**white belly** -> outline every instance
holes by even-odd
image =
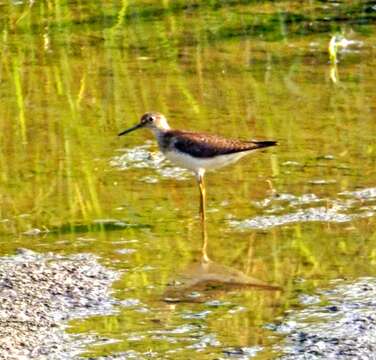
[[[246,151],[232,154],[222,155],[210,158],[196,158],[192,156],[172,151],[168,151],[163,153],[167,159],[179,166],[193,171],[197,173],[200,170],[211,170],[219,168],[233,163],[237,161],[244,156],[250,153],[250,151]]]

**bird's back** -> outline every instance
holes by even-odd
[[[229,139],[219,136],[211,134],[174,130],[168,130],[158,140],[160,146],[163,151],[178,151],[183,152],[197,158],[207,158],[253,150],[272,146],[276,145],[276,141],[258,141],[256,140],[246,141],[234,139]]]

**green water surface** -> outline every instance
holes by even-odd
[[[42,252],[75,253],[95,253],[103,264],[122,271],[122,277],[114,286],[114,296],[122,301],[114,313],[72,322],[70,331],[93,339],[83,356],[98,357],[181,359],[275,358],[273,345],[282,338],[266,326],[283,318],[284,313],[300,307],[299,297],[338,278],[352,279],[376,275],[376,167],[375,122],[376,8],[372,1],[168,1],[0,1],[0,255],[12,254],[19,246]],[[209,256],[222,271],[236,271],[281,289],[216,286],[192,291],[181,302],[166,302],[166,290],[200,260],[202,243],[198,211],[198,188],[192,175],[162,160],[151,134],[143,130],[118,139],[117,132],[135,124],[144,112],[152,110],[164,113],[173,127],[218,133],[227,137],[277,139],[279,147],[244,158],[237,164],[207,175]],[[338,50],[337,64],[329,63],[328,44],[334,34],[342,34],[349,42]]]

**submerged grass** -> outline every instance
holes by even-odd
[[[26,144],[27,141],[26,136],[26,125],[25,114],[24,101],[23,97],[21,81],[20,77],[21,67],[19,63],[17,62],[17,58],[14,58],[12,69],[14,85],[17,103],[19,114],[18,118],[19,122],[19,129],[21,141],[21,143]]]

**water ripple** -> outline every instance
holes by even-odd
[[[365,188],[365,189],[354,191],[348,191],[339,193],[335,199],[321,198],[314,194],[304,194],[300,196],[296,196],[291,194],[274,194],[270,197],[254,203],[255,206],[266,214],[243,220],[233,219],[229,220],[229,225],[239,230],[252,229],[266,229],[293,223],[302,222],[328,222],[339,223],[348,222],[357,218],[363,218],[375,216],[376,207],[374,203],[376,199],[376,188]]]
[[[155,171],[157,175],[146,176],[142,177],[141,181],[149,183],[154,183],[158,182],[160,178],[172,178],[178,180],[185,180],[189,178],[189,172],[186,170],[179,167],[173,166],[171,164],[164,156],[161,152],[151,152],[149,149],[151,144],[147,144],[129,149],[120,149],[122,154],[111,158],[110,165],[120,170],[126,170],[138,168],[148,168]]]
[[[286,224],[300,222],[312,222],[316,221],[329,222],[346,222],[352,220],[351,216],[345,214],[337,213],[336,210],[331,209],[327,209],[324,207],[320,207],[316,208],[311,208],[288,214],[277,216],[272,215],[268,216],[258,216],[252,219],[248,219],[240,221],[234,220],[229,221],[230,225],[236,228],[241,229],[265,229]]]

